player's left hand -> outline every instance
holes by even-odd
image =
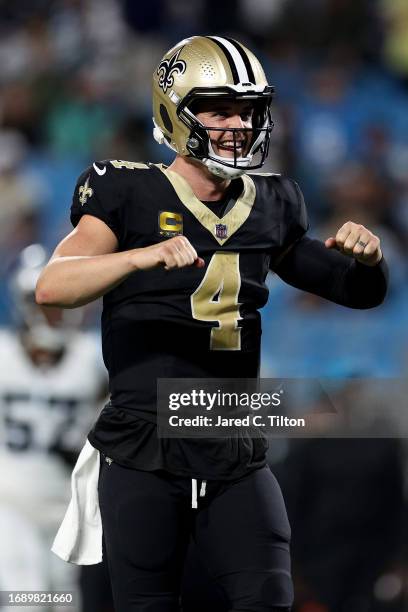
[[[326,248],[334,248],[347,255],[354,258],[365,265],[372,266],[376,265],[382,259],[382,252],[380,246],[380,239],[367,229],[363,225],[348,221],[339,229],[335,237],[328,238],[325,242]]]

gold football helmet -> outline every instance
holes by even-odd
[[[153,116],[154,128],[153,133],[155,140],[161,144],[165,144],[178,154],[192,157],[207,166],[210,171],[223,178],[237,178],[250,169],[259,168],[264,164],[268,152],[270,136],[273,126],[270,109],[274,92],[274,88],[268,84],[261,64],[251,52],[235,40],[214,36],[195,36],[183,40],[165,54],[153,75]],[[234,156],[229,158],[214,154],[209,135],[209,130],[227,131],[223,128],[204,126],[193,113],[195,102],[219,97],[235,100],[249,101],[253,106],[252,128],[228,128],[228,133],[232,132],[234,145]],[[250,144],[248,152],[243,156],[238,156],[238,133],[242,135],[243,130],[249,132]]]

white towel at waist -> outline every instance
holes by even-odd
[[[79,456],[72,473],[71,480],[72,497],[51,549],[60,558],[71,563],[82,565],[96,564],[102,562],[102,524],[98,496],[98,484],[100,464],[100,453],[87,440]]]

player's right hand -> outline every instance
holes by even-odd
[[[162,266],[167,270],[192,266],[202,268],[205,264],[204,260],[198,256],[196,251],[189,241],[185,236],[177,236],[157,244],[133,251],[132,259],[136,269],[145,270],[157,267]]]

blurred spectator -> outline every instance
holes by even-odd
[[[26,153],[27,149],[24,139],[18,132],[2,131],[0,136],[0,248],[7,252],[13,244],[17,250],[34,239],[41,205],[44,201],[44,193],[41,189],[40,185],[22,171],[21,164]]]
[[[43,178],[27,168],[26,161],[29,150],[28,145],[22,133],[16,130],[0,128],[0,270],[1,276],[4,280],[10,266],[22,249],[30,243],[38,240],[42,221],[42,215],[48,202],[49,193],[47,184]],[[0,322],[9,319],[7,299],[7,286],[0,283]]]
[[[248,34],[259,35],[263,35],[267,37],[276,22],[282,15],[287,0],[241,0],[238,4],[239,8],[239,13],[241,25],[245,25],[245,29]]]
[[[107,96],[109,92],[105,86],[105,82],[98,79],[99,74],[89,70],[85,73],[80,73],[70,81],[68,85],[60,92],[60,96],[54,103],[49,113],[45,118],[45,129],[47,136],[47,143],[51,151],[60,156],[78,155],[88,157],[94,157],[98,150],[111,135],[114,128],[115,120],[114,110]]]
[[[46,187],[42,181],[23,169],[23,162],[27,152],[27,145],[24,138],[18,131],[4,130],[0,132],[0,268],[4,271],[7,265],[23,247],[37,239],[41,212],[41,207],[46,203],[47,193]]]
[[[395,222],[392,212],[395,205],[394,194],[391,181],[386,175],[382,175],[373,167],[366,164],[350,163],[341,167],[338,173],[327,182],[322,193],[326,201],[330,206],[324,222],[318,229],[318,234],[322,237],[332,235],[346,220],[352,220],[368,227],[375,233],[381,236],[388,261],[393,268],[406,268],[402,247],[404,243],[405,236]]]

